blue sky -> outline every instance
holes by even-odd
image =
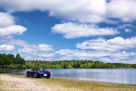
[[[118,63],[130,63],[135,64],[136,62],[136,20],[136,12],[135,14],[136,6],[136,1],[134,0],[86,0],[31,0],[0,0],[0,53],[11,53],[15,55],[18,53],[26,60],[46,60],[50,61],[55,60],[69,60],[73,59],[80,60],[98,60],[103,62]]]

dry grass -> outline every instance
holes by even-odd
[[[31,78],[33,77],[26,78],[25,75],[10,75],[0,74],[0,76],[4,76],[5,78],[9,78],[11,80],[8,80],[0,79],[0,81],[4,82],[0,85],[0,90],[3,89],[1,90],[7,90],[8,88],[8,91],[18,90],[20,91],[21,89],[21,91],[25,90],[25,91],[27,90],[30,91],[28,90],[37,91],[35,90],[40,91],[103,91],[101,90],[106,91],[136,91],[136,85],[132,85],[118,84],[109,83],[103,82],[94,81],[78,80],[72,79],[56,78],[52,78],[48,79],[44,78]],[[22,86],[22,88],[20,87],[19,89],[19,86]],[[4,77],[0,77],[2,78]],[[25,84],[27,85],[24,85]],[[6,86],[6,89],[5,88]],[[36,89],[33,89],[34,88]]]
[[[132,85],[116,84],[103,82],[89,81],[80,80],[66,79],[53,78],[48,80],[46,79],[40,79],[40,81],[44,84],[45,81],[48,81],[49,84],[48,85],[52,86],[53,84],[55,90],[56,89],[60,89],[62,91],[71,91],[69,90],[74,91],[103,91],[101,90],[106,91],[136,91],[136,86]]]

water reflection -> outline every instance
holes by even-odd
[[[135,78],[136,73],[136,69],[48,69],[46,70],[51,72],[51,77],[57,77],[66,78],[81,79],[90,80],[99,81],[110,82],[115,83],[130,84],[136,84],[136,76]],[[28,69],[26,70],[14,70],[0,71],[0,73],[11,74],[25,74],[26,72],[27,71],[32,69]]]

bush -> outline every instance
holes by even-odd
[[[22,67],[21,66],[17,66],[17,69],[22,69]]]

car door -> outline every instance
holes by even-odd
[[[33,68],[31,72],[30,70],[30,75],[33,76],[34,76],[34,74],[37,70],[35,67],[34,70]]]

